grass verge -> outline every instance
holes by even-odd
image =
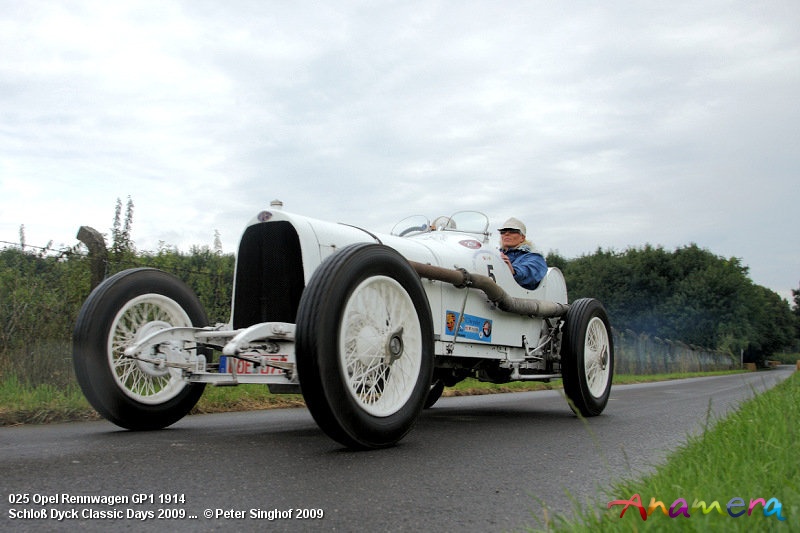
[[[733,413],[720,420],[708,420],[709,429],[701,435],[690,437],[685,444],[669,456],[667,462],[652,474],[639,479],[624,480],[613,485],[594,507],[575,505],[573,520],[556,519],[529,531],[544,531],[557,533],[590,532],[724,531],[730,532],[779,531],[800,531],[800,373],[795,373],[784,382],[744,403]],[[638,494],[648,519],[643,520],[638,508],[632,505],[625,510],[624,504],[607,507],[614,500],[631,500]],[[730,516],[727,505],[734,498],[742,498],[741,505],[730,508],[733,514],[744,513],[737,517]],[[750,514],[751,500],[757,500]]]
[[[73,383],[59,388],[48,385],[30,386],[21,382],[13,375],[0,381],[0,426],[100,419],[99,415],[90,407],[77,384]],[[218,387],[208,386],[192,413],[208,413],[294,407],[304,406],[302,396],[294,394],[271,394],[265,385],[241,385],[236,387]],[[443,396],[456,396],[528,391],[561,388],[560,379],[549,383],[535,382],[514,382],[500,385],[480,382],[473,379],[467,379],[445,390]],[[614,384],[620,384],[725,374],[729,372],[666,374],[633,376],[629,375],[614,375]]]

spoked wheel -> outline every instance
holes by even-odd
[[[351,448],[364,449],[394,445],[412,428],[429,392],[433,367],[433,330],[428,301],[418,276],[405,259],[393,249],[377,244],[356,244],[344,248],[332,256],[317,269],[303,293],[299,306],[296,330],[296,351],[297,369],[305,401],[317,424],[333,439]]]
[[[562,345],[562,372],[565,393],[570,400],[573,411],[587,417],[599,415],[604,409],[609,399],[613,374],[614,360],[613,345],[610,326],[606,311],[599,301],[589,298],[583,298],[573,303],[568,312],[564,327],[565,334]]]
[[[79,313],[73,336],[73,362],[78,383],[92,406],[106,419],[124,428],[138,430],[159,429],[172,424],[187,414],[200,398],[205,384],[188,384],[181,379],[181,370],[164,366],[165,358],[161,353],[144,354],[138,358],[125,357],[124,350],[132,343],[158,330],[179,326],[205,326],[208,322],[203,307],[192,291],[180,279],[161,271],[148,268],[140,268],[123,271],[107,279],[92,292]]]

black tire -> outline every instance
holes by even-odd
[[[173,369],[159,369],[154,364],[125,358],[122,351],[136,336],[171,326],[205,326],[208,322],[204,309],[196,296],[181,280],[167,273],[151,268],[137,268],[123,271],[105,280],[92,292],[81,308],[73,334],[73,362],[78,382],[90,404],[106,419],[123,428],[134,430],[147,430],[158,429],[171,425],[187,414],[198,401],[204,389],[204,384],[190,384],[181,380],[180,371]]]
[[[365,243],[347,246],[326,260],[314,273],[300,299],[296,328],[296,362],[302,393],[312,416],[323,431],[334,440],[353,449],[379,448],[394,445],[411,430],[428,396],[433,372],[433,328],[428,300],[418,276],[408,262],[394,249],[378,244]]]
[[[604,410],[610,395],[614,365],[613,340],[607,314],[602,304],[597,300],[585,297],[573,303],[568,311],[563,329],[562,353],[561,362],[564,389],[573,411],[586,417],[597,416]]]
[[[432,383],[424,405],[424,409],[429,409],[439,400],[443,393],[445,386],[444,380],[440,379],[435,379]]]

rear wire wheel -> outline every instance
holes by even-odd
[[[300,300],[296,329],[296,358],[301,387],[307,406],[318,425],[334,440],[354,449],[378,448],[394,445],[411,430],[430,390],[433,367],[433,332],[428,300],[418,275],[404,258],[393,249],[382,245],[367,243],[345,247],[327,260],[315,271]]]
[[[431,408],[438,401],[442,395],[445,387],[445,383],[443,379],[437,379],[435,377],[432,383],[423,408],[427,409]]]
[[[564,390],[570,401],[570,406],[575,412],[587,417],[599,415],[604,409],[609,399],[614,367],[614,355],[612,335],[606,311],[598,299],[584,298],[578,300],[571,305],[565,320],[561,362]]]

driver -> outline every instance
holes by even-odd
[[[499,229],[501,243],[501,257],[508,266],[515,280],[521,286],[527,289],[532,290],[536,288],[547,272],[547,265],[544,257],[539,253],[533,251],[531,242],[526,239],[526,226],[519,220],[511,216]]]

